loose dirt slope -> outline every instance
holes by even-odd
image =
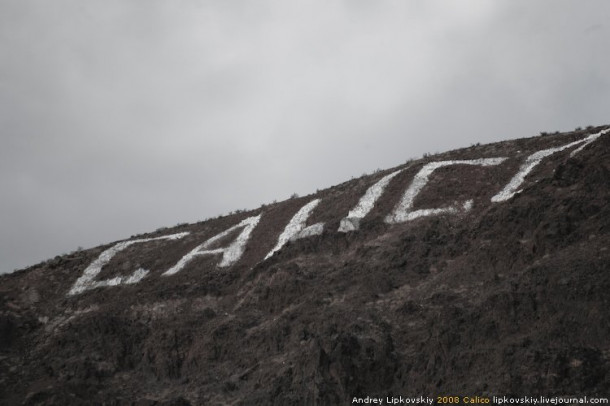
[[[257,405],[350,404],[353,397],[404,395],[609,395],[610,387],[610,132],[573,154],[578,145],[546,156],[525,176],[521,191],[506,201],[491,203],[491,199],[510,181],[534,152],[572,143],[607,128],[600,128],[472,147],[412,161],[400,167],[356,179],[312,195],[245,212],[126,239],[133,240],[190,232],[183,238],[134,243],[111,258],[94,278],[99,281],[132,275],[139,268],[150,271],[139,283],[93,288],[72,295],[68,294],[85,269],[116,243],[70,254],[0,278],[0,404],[53,405],[92,404],[121,405],[193,405],[216,404]],[[413,210],[457,206],[472,198],[472,207],[391,224],[385,221],[423,166],[429,162],[504,157],[508,159],[494,166],[452,165],[436,169],[414,201]],[[242,221],[261,214],[260,221],[253,229],[238,261],[227,267],[219,267],[222,254],[197,256],[175,275],[162,275],[191,250]],[[395,170],[403,170],[393,178],[355,232],[338,232],[340,222],[372,185]],[[317,198],[321,199],[303,226],[324,223],[324,232],[289,242],[265,261],[287,224],[302,207]],[[237,228],[205,248],[218,250],[234,242],[243,228]]]

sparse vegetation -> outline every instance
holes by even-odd
[[[0,392],[0,403],[100,404],[110,398],[132,399],[137,404],[200,404],[208,402],[349,404],[360,393],[391,393],[413,389],[432,394],[439,386],[492,393],[540,391],[547,393],[600,393],[606,390],[610,367],[606,361],[608,306],[602,306],[610,286],[606,266],[610,258],[602,235],[609,192],[603,166],[608,158],[604,136],[577,159],[568,159],[569,151],[544,157],[547,170],[524,172],[523,163],[532,153],[586,139],[584,132],[565,132],[556,140],[527,139],[478,146],[407,160],[403,168],[375,170],[376,178],[405,168],[386,189],[371,190],[371,175],[317,191],[327,200],[310,217],[294,215],[311,197],[274,203],[247,241],[236,267],[219,267],[244,234],[235,217],[219,214],[211,224],[197,224],[195,233],[180,242],[137,244],[129,249],[115,242],[94,248],[3,278],[0,306],[1,377],[11,388]],[[416,220],[392,225],[385,220],[415,182],[418,170],[431,161],[472,159],[482,156],[509,157],[512,163],[478,171],[460,164],[435,173],[419,197],[415,208],[429,213]],[[520,195],[494,203],[491,197],[515,178],[515,173],[528,176]],[[291,229],[299,233],[268,261],[266,256]],[[66,297],[79,280],[89,288],[79,296]],[[194,259],[180,274],[168,277],[167,271]],[[472,209],[459,209],[467,197],[479,197]],[[455,207],[459,210],[438,215],[434,208]],[[166,226],[138,238],[159,237]],[[214,245],[195,248],[217,236]],[[230,214],[249,212],[239,208]]]

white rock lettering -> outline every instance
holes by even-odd
[[[122,284],[134,284],[140,282],[150,271],[141,268],[137,269],[131,276],[118,276],[114,278],[100,281],[95,281],[96,276],[100,273],[103,267],[119,252],[134,244],[140,243],[144,243],[157,240],[176,240],[185,237],[190,232],[184,232],[160,237],[125,241],[119,243],[101,253],[99,257],[94,261],[84,270],[83,274],[74,284],[67,295],[76,295],[82,293],[87,290],[109,286],[116,286]]]
[[[602,135],[609,131],[610,129],[607,129],[591,135],[581,140],[575,141],[565,145],[547,149],[536,152],[527,157],[526,161],[523,163],[518,172],[500,192],[491,198],[491,202],[502,202],[508,200],[521,191],[518,190],[525,180],[525,178],[544,158],[556,153],[580,144],[584,144],[582,146],[572,152],[570,156],[573,156],[585,147],[596,140]]]
[[[247,242],[253,230],[260,220],[261,215],[249,217],[238,224],[211,238],[191,251],[179,260],[179,262],[162,274],[165,276],[173,275],[181,270],[194,258],[198,256],[223,254],[223,258],[218,265],[220,267],[227,267],[237,262],[243,254]],[[213,244],[226,236],[235,230],[243,227],[243,229],[236,239],[228,246],[223,248],[209,249]]]
[[[403,170],[398,170],[384,177],[368,189],[363,197],[359,201],[357,205],[350,211],[346,217],[341,220],[338,231],[341,232],[357,231],[360,227],[360,222],[373,208],[375,204],[382,194],[392,178],[399,174]]]
[[[436,169],[447,166],[454,165],[463,165],[494,166],[503,162],[508,158],[502,157],[500,158],[486,158],[471,160],[453,160],[427,163],[416,175],[411,184],[392,213],[386,217],[385,221],[390,224],[397,223],[401,223],[421,217],[447,213],[454,214],[460,211],[468,211],[472,208],[473,200],[468,200],[461,205],[457,205],[441,208],[412,210],[415,199],[428,182],[430,176]]]
[[[385,222],[391,224],[401,223],[422,217],[443,214],[456,214],[471,211],[475,200],[469,199],[442,207],[418,209],[414,210],[415,200],[428,183],[434,171],[440,168],[455,165],[470,165],[487,167],[499,165],[509,159],[505,157],[495,157],[469,160],[451,160],[426,163],[418,172],[394,209],[385,217]],[[232,227],[210,238],[186,254],[172,267],[161,275],[168,276],[173,275],[182,270],[190,261],[199,256],[223,255],[217,267],[230,267],[240,260],[253,231],[260,221],[262,214],[245,219]],[[176,240],[185,237],[189,231],[160,237],[140,239],[120,242],[105,251],[87,267],[68,292],[69,297],[96,288],[140,283],[150,272],[140,267],[129,275],[119,276],[104,280],[95,280],[104,267],[121,251],[134,244],[143,243],[158,240]],[[558,152],[577,146],[569,156],[573,156],[610,131],[609,128],[561,146],[541,150],[529,155],[505,187],[491,198],[492,203],[505,202],[518,193],[526,178],[543,159]],[[283,247],[287,242],[322,234],[326,225],[322,222],[306,226],[309,217],[322,200],[317,198],[308,202],[296,212],[279,236],[276,245],[263,259],[266,260]],[[369,187],[353,209],[341,220],[338,232],[358,231],[362,219],[368,215],[382,196],[390,182],[405,169],[400,169],[385,176]],[[218,248],[224,239],[241,229],[239,233],[226,247]]]
[[[305,228],[305,224],[311,213],[317,206],[320,202],[320,199],[314,199],[301,208],[292,218],[278,239],[276,246],[266,255],[265,260],[272,256],[276,252],[282,248],[288,241],[321,234],[323,231],[323,223],[318,223]]]

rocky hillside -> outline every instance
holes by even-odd
[[[474,146],[407,162],[401,166],[365,176],[310,195],[198,223],[160,230],[67,255],[0,277],[0,405],[350,405],[355,397],[463,395],[479,396],[568,395],[608,396],[610,385],[610,126],[603,127]]]

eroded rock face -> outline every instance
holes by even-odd
[[[0,403],[42,405],[68,404],[149,405],[249,404],[271,405],[349,404],[353,397],[408,395],[462,394],[475,396],[520,394],[605,396],[610,388],[609,300],[610,282],[610,135],[601,127],[580,132],[502,142],[444,153],[338,185],[313,196],[293,199],[251,211],[153,233],[60,257],[0,278]],[[95,269],[91,284],[87,283],[87,269]]]

